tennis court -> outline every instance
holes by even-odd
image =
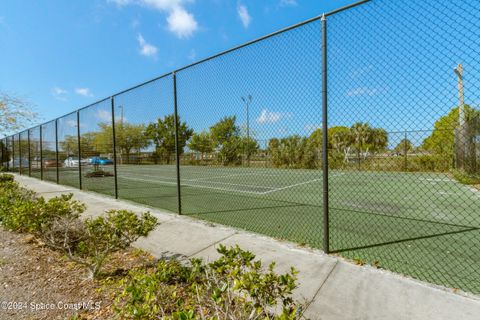
[[[355,259],[435,283],[453,287],[459,287],[474,292],[480,292],[480,275],[475,267],[480,258],[480,191],[458,183],[445,174],[425,173],[405,173],[353,171],[330,171],[330,239],[332,251],[348,258]],[[297,170],[262,168],[190,166],[182,165],[181,172],[182,213],[186,215],[316,247],[321,249],[323,236],[322,201],[322,172],[318,170]],[[118,181],[119,197],[175,212],[177,208],[176,170],[174,165],[118,165]],[[84,178],[83,183],[85,189],[114,195],[114,177],[100,178]],[[64,178],[62,183],[74,182],[78,177],[78,171],[62,168],[60,176]]]

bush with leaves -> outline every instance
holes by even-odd
[[[81,220],[80,216],[85,210],[85,204],[72,199],[73,194],[64,194],[46,201],[43,197],[39,197],[32,191],[22,187],[8,175],[0,175],[0,223],[6,228],[13,231],[33,234],[42,240],[45,244],[51,248],[65,253],[69,259],[87,267],[90,272],[90,277],[97,277],[107,258],[113,253],[128,247],[141,236],[147,236],[158,224],[157,219],[147,212],[140,217],[131,211],[121,210],[115,210],[107,211],[105,216]]]
[[[74,217],[76,216],[64,216],[54,220],[50,228],[43,233],[43,238],[47,245],[65,253],[69,259],[86,267],[89,271],[89,277],[94,278],[98,277],[104,264],[110,255],[128,247],[140,237],[148,235],[158,224],[157,219],[148,212],[144,213],[139,217],[133,212],[125,210],[111,210],[106,212],[105,216],[100,216],[96,218],[88,218],[82,222]]]
[[[256,260],[253,254],[238,247],[227,248],[221,245],[217,251],[222,255],[219,259],[209,264],[205,264],[199,259],[192,259],[189,265],[183,265],[176,260],[168,261],[159,261],[154,268],[134,270],[124,279],[119,282],[120,293],[116,297],[116,311],[122,318],[141,319],[282,319],[296,319],[300,317],[300,306],[292,299],[292,292],[296,287],[296,279],[297,271],[292,268],[290,272],[280,275],[276,274],[274,270],[275,263],[270,264],[265,271],[260,260]]]
[[[37,221],[31,220],[37,211],[36,206],[37,199],[35,193],[32,191],[22,187],[16,182],[8,178],[7,178],[0,183],[0,220],[2,225],[7,229],[19,232],[29,232],[35,229],[38,224]]]
[[[13,182],[14,180],[14,176],[10,174],[0,174],[0,184],[4,183],[5,182]],[[0,167],[0,169],[4,168],[5,167]]]
[[[0,219],[4,227],[10,230],[23,233],[31,233],[40,236],[44,231],[49,229],[54,220],[66,216],[72,216],[76,218],[85,210],[84,204],[72,199],[73,194],[64,194],[46,201],[43,197],[39,197],[32,191],[22,187],[15,181],[6,180],[0,183]]]

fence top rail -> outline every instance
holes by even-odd
[[[152,79],[145,81],[127,89],[125,89],[100,100],[94,102],[78,109],[49,121],[36,125],[26,130],[26,131],[49,123],[55,121],[60,118],[80,111],[90,107],[94,105],[105,101],[150,83],[169,76],[192,67],[203,63],[248,46],[261,41],[286,32],[318,20],[322,19],[322,17],[327,17],[361,5],[372,1],[374,0],[362,0],[334,10],[303,21],[258,38],[239,45],[216,54],[192,63],[183,67],[161,75]]]
[[[363,0],[358,2],[348,5],[327,13],[322,14],[287,27],[274,32],[269,34],[247,42],[226,50],[217,54],[211,56],[192,63],[186,66],[180,68],[172,72],[173,73],[179,72],[210,60],[214,59],[218,57],[237,50],[248,46],[261,41],[283,33],[294,29],[315,21],[320,20],[324,16],[329,16],[363,4],[373,0]]]

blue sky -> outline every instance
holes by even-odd
[[[2,54],[0,61],[0,90],[15,93],[29,99],[45,121],[64,114],[136,84],[231,47],[341,6],[354,2],[350,0],[320,1],[290,0],[244,1],[228,0],[150,0],[38,1],[0,1],[0,50]]]
[[[107,97],[114,93],[255,38],[354,2],[350,1],[336,1],[268,0],[264,1],[192,0],[97,0],[76,2],[68,1],[5,1],[0,4],[0,49],[2,53],[0,79],[0,89],[29,97],[45,121]],[[375,0],[328,18],[329,124],[349,126],[360,120],[390,132],[391,147],[403,139],[405,130],[416,131],[407,137],[418,146],[430,133],[436,120],[457,105],[457,79],[452,69],[459,63],[464,64],[466,103],[476,106],[480,105],[480,58],[480,35],[476,26],[480,18],[477,0]],[[180,117],[197,131],[205,130],[224,116],[235,115],[244,130],[247,122],[242,96],[253,95],[249,122],[252,135],[261,140],[293,134],[307,135],[321,126],[321,41],[320,22],[316,21],[177,73],[178,104]],[[172,94],[172,78],[169,76],[115,98],[116,115],[122,114],[125,122],[146,124],[173,111]],[[81,113],[81,133],[97,129],[97,124],[111,119],[109,101]]]

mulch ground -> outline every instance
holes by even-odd
[[[71,262],[60,254],[44,246],[32,236],[18,234],[4,230],[0,226],[0,319],[49,319],[114,319],[112,304],[111,290],[99,290],[106,280],[121,276],[133,267],[152,263],[154,260],[152,256],[136,249],[132,249],[116,254],[108,263],[105,276],[99,280],[91,280],[86,278],[87,274],[83,268]]]

